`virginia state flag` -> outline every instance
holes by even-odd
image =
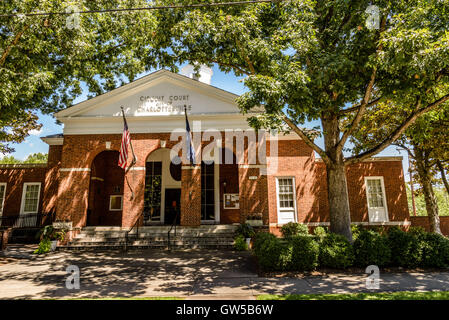
[[[189,123],[187,115],[187,108],[186,106],[184,107],[185,111],[186,129],[186,133],[187,153],[187,158],[190,162],[192,164],[196,163],[195,162],[195,153],[192,142],[192,137]]]

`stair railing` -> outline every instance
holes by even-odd
[[[139,227],[141,218],[143,218],[144,212],[142,212],[136,221],[130,229],[126,231],[125,236],[125,238],[124,251],[128,251],[129,235],[134,228],[136,228],[136,237],[138,240],[139,232]]]
[[[168,242],[167,244],[167,248],[170,252],[171,248],[170,234],[173,228],[174,228],[174,234],[176,237],[176,233],[177,219],[179,214],[179,210],[177,208],[176,212],[175,217],[171,226],[167,234],[167,238]]]

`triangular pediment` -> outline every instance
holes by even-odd
[[[189,115],[216,114],[225,114],[240,113],[235,101],[238,96],[215,87],[166,70],[160,70],[128,84],[104,94],[78,104],[57,113],[56,117],[64,122],[64,119],[71,118],[112,117],[121,116],[121,107],[125,109],[125,114],[130,117],[138,117],[180,115],[184,114],[184,105],[187,108]]]

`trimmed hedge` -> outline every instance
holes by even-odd
[[[389,228],[387,237],[389,245],[391,252],[391,265],[396,266],[413,268],[419,266],[421,263],[423,244],[419,237],[410,232],[406,232],[402,231],[399,227]]]
[[[306,271],[310,271],[316,269],[318,265],[319,253],[319,245],[312,237],[308,236],[295,236],[290,239],[292,249],[290,270]]]
[[[295,270],[302,271],[314,270],[318,265],[319,247],[315,240],[309,236],[297,236],[286,239],[280,239],[269,233],[258,233],[255,238],[253,248],[255,254],[258,258],[259,263],[264,270],[275,271]]]
[[[449,268],[449,239],[440,235],[426,232],[422,229],[414,228],[407,233],[397,228],[390,228],[386,234],[367,229],[357,228],[356,240],[351,244],[341,235],[319,232],[319,236],[303,235],[289,236],[285,238],[278,238],[270,233],[257,233],[254,240],[253,251],[258,259],[260,265],[264,270],[279,271],[291,270],[300,271],[309,271],[321,267],[343,269],[353,266],[365,268],[369,265],[376,265],[380,267],[393,266],[411,268],[415,267],[432,268]]]
[[[421,241],[423,242],[422,251],[421,266],[425,267],[445,268],[449,267],[449,240],[443,236],[439,235],[440,234],[428,233],[427,232],[421,235]]]
[[[293,222],[289,222],[281,227],[281,232],[284,238],[293,237],[293,236],[302,235],[307,235],[308,233],[308,226],[304,224],[301,224]]]
[[[370,265],[376,265],[380,267],[386,266],[390,264],[391,256],[391,250],[387,238],[374,231],[370,230],[362,229],[353,244],[354,251],[355,257],[355,265],[361,267],[366,267]]]
[[[320,243],[319,250],[319,262],[320,266],[325,267],[340,269],[344,269],[349,267],[353,265],[354,259],[354,255],[353,248],[351,244],[344,236],[332,233],[330,233],[325,235],[322,239]]]

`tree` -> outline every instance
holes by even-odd
[[[441,234],[439,214],[439,210],[433,186],[435,182],[438,171],[438,166],[449,159],[449,103],[445,103],[443,108],[429,112],[417,119],[414,124],[407,129],[394,144],[402,148],[407,151],[417,173],[416,177],[421,187],[424,198],[431,231],[437,233]],[[404,115],[397,110],[407,110],[406,106],[401,107],[397,105],[392,106],[392,102],[383,104],[376,110],[369,110],[365,118],[361,123],[361,128],[352,140],[355,146],[355,151],[364,150],[390,134],[392,130],[397,127],[397,124],[403,121]],[[435,88],[436,91],[440,91],[446,87]],[[429,95],[434,95],[435,91],[429,91]],[[443,174],[442,178],[444,182],[445,177]],[[426,97],[420,97],[422,100]]]
[[[71,105],[73,101],[82,91],[82,82],[86,85],[89,96],[96,95],[115,88],[119,84],[132,80],[140,73],[153,66],[147,45],[150,41],[151,33],[147,32],[156,23],[149,11],[118,13],[95,13],[77,16],[73,15],[54,14],[49,16],[0,16],[0,153],[13,152],[10,142],[22,142],[31,130],[39,128],[36,115],[37,110],[47,113],[55,112]],[[32,0],[5,0],[0,2],[0,14],[40,12],[59,12],[131,7],[148,6],[148,0],[103,0],[93,1],[81,0],[74,2],[55,0],[36,1]]]
[[[18,164],[22,163],[22,161],[18,159],[17,159],[13,156],[6,156],[1,159],[0,160],[0,164]]]
[[[47,163],[48,159],[48,154],[38,153],[32,153],[34,154],[30,154],[24,161],[15,158],[14,156],[7,156],[1,159],[0,160],[0,164],[24,164],[43,163]]]
[[[203,9],[166,10],[157,12],[158,26],[152,44],[165,63],[186,62],[212,65],[217,63],[222,71],[233,72],[238,76],[246,76],[244,83],[249,90],[237,100],[243,113],[261,105],[265,108],[265,114],[250,119],[250,124],[256,128],[265,127],[282,129],[285,123],[319,154],[326,165],[330,211],[330,230],[352,240],[345,172],[345,166],[362,161],[380,152],[398,138],[419,116],[449,100],[449,91],[440,92],[434,97],[417,101],[417,96],[448,79],[449,45],[448,47],[449,5],[447,1],[430,0],[413,3],[406,1],[370,1],[286,0],[269,3]],[[375,110],[379,103],[393,98],[402,100],[401,106],[408,105],[407,114],[388,136],[370,148],[349,157],[343,156],[349,138],[356,134],[367,110]],[[302,127],[309,120],[321,120],[320,132],[324,139],[324,149],[317,145],[312,138]],[[365,12],[372,2],[379,8],[379,24],[377,29],[376,16]],[[155,4],[191,4],[186,0],[158,0]],[[365,21],[374,17],[374,28],[365,27]]]
[[[23,162],[24,163],[47,163],[48,161],[48,154],[38,153],[32,153],[34,154],[30,154]]]

